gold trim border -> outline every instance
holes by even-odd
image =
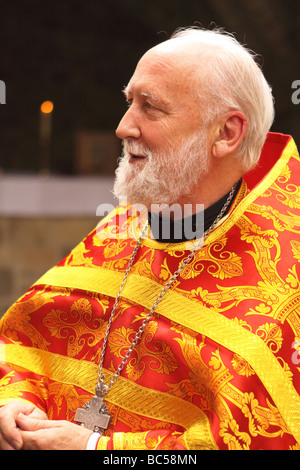
[[[272,168],[258,185],[254,187],[232,211],[225,217],[222,220],[218,225],[211,233],[204,242],[204,246],[218,239],[232,227],[253,201],[263,193],[277,178],[281,173],[283,169],[291,158],[295,155],[298,155],[297,147],[293,138],[290,138],[283,151],[280,158],[277,161]],[[144,245],[153,248],[158,249],[179,250],[190,249],[191,242],[175,243],[162,243],[150,238],[144,238],[142,242]],[[243,184],[239,190],[243,190]]]
[[[210,234],[204,242],[204,246],[218,239],[231,228],[252,203],[258,197],[269,187],[270,187],[281,173],[285,166],[292,157],[298,156],[297,146],[291,136],[282,152],[281,156],[260,183],[257,184],[237,205],[233,204],[233,207],[228,214],[224,217]],[[146,234],[142,241],[142,245],[155,249],[173,251],[190,250],[200,241],[198,240],[187,241],[179,243],[167,243],[159,242],[151,237]],[[114,217],[118,208],[115,209],[98,223],[97,231],[102,225],[102,227]],[[236,199],[245,191],[245,182],[244,179]],[[140,234],[140,233],[136,234],[137,238]]]
[[[108,392],[107,401],[135,413],[157,420],[176,424],[186,429],[185,438],[188,449],[205,449],[217,450],[210,428],[208,419],[204,412],[191,403],[165,393],[149,389],[134,383],[123,377],[119,377],[113,388]],[[95,385],[97,378],[98,368],[96,364],[83,360],[79,360],[47,351],[15,344],[5,344],[5,359],[8,364],[15,364],[41,376],[46,376],[55,381],[75,385],[93,394],[95,390]],[[111,379],[113,374],[106,369],[105,373],[107,381]]]
[[[214,308],[209,309],[175,291],[168,291],[158,306],[156,311],[167,318],[208,337],[242,357],[250,364],[270,394],[274,402],[295,439],[300,443],[300,397],[277,360],[264,341],[260,338],[236,323],[217,312]],[[123,273],[116,272],[101,268],[93,268],[67,266],[53,268],[38,280],[36,285],[40,284],[79,289],[99,293],[113,297],[117,295],[118,290],[123,278]],[[128,277],[122,293],[122,297],[150,309],[160,292],[162,286],[154,281],[132,273]]]

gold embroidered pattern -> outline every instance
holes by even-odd
[[[120,376],[113,387],[109,392],[107,396],[108,403],[125,409],[136,414],[154,419],[158,422],[164,422],[175,423],[187,430],[185,440],[189,449],[215,449],[216,445],[212,436],[206,415],[197,407],[187,402],[182,405],[182,400],[164,393],[142,387]],[[31,348],[8,344],[6,349],[7,361],[27,368],[40,375],[44,375],[54,381],[70,384],[88,391],[93,395],[98,369],[97,365],[91,362],[71,358]],[[106,370],[105,374],[109,380],[113,377],[110,371]]]
[[[104,336],[108,323],[98,318],[93,318],[93,314],[91,304],[87,299],[83,298],[74,302],[71,306],[69,314],[60,310],[52,310],[44,317],[43,322],[48,329],[53,337],[68,339],[68,344],[67,349],[69,357],[73,357],[78,355],[82,351],[86,344],[91,347],[98,343]],[[108,301],[104,299],[104,300],[100,302],[104,312],[108,305]],[[87,325],[90,323],[91,327]]]
[[[197,331],[220,343],[245,359],[259,376],[270,392],[278,408],[294,435],[298,433],[297,419],[299,396],[288,381],[288,377],[263,340],[243,326],[219,314],[216,310],[212,311],[187,298],[173,291],[169,291],[159,305],[157,312],[174,321],[192,330]],[[96,291],[100,283],[102,291],[115,297],[122,279],[122,274],[99,269],[84,271],[84,280],[80,272],[80,267],[71,268],[65,267],[56,269],[57,273],[52,270],[45,275],[44,279],[48,283],[53,275],[57,284],[60,278],[64,284],[74,288],[74,278],[78,287],[82,281],[82,289],[86,284],[94,286]],[[138,304],[150,308],[161,288],[148,278],[143,278],[143,283],[139,283],[139,277],[131,273],[123,291],[123,298],[133,300]],[[225,295],[221,290],[221,295],[228,296],[232,306],[237,305],[243,300],[248,297],[246,287],[224,289]],[[251,297],[257,291],[260,300],[265,300],[261,295],[260,289],[254,289],[250,293]],[[251,343],[251,348],[247,347]]]
[[[157,322],[151,321],[147,327],[146,334],[142,336],[141,340],[135,351],[135,357],[133,356],[128,363],[126,368],[128,377],[134,381],[140,378],[145,370],[147,361],[147,368],[160,374],[171,374],[178,366],[173,353],[169,345],[161,341],[153,340],[157,329]],[[108,340],[111,353],[116,357],[123,358],[129,347],[133,338],[136,334],[135,330],[125,328],[124,326],[119,329],[117,329],[112,332]],[[150,346],[154,345],[150,350]]]
[[[243,275],[243,271],[241,258],[234,253],[223,250],[227,242],[227,237],[222,237],[216,242],[206,246],[197,252],[193,261],[187,265],[180,276],[184,279],[196,278],[205,268],[205,260],[207,263],[206,272],[215,277],[221,279],[225,279]],[[215,256],[220,253],[219,257]]]
[[[295,439],[300,442],[300,401],[296,379],[300,369],[292,360],[291,342],[300,338],[299,222],[300,190],[292,168],[299,159],[293,142],[289,141],[284,153],[264,179],[239,202],[210,235],[193,261],[163,298],[145,330],[141,341],[106,398],[113,416],[112,427],[99,442],[99,448],[139,448],[158,449],[171,448],[206,449],[216,447],[234,449],[260,448],[260,445],[296,448]],[[29,337],[42,324],[45,338],[35,338],[37,349],[8,343],[4,353],[13,364],[16,374],[8,375],[3,383],[10,394],[18,394],[24,401],[37,393],[37,401],[49,403],[49,412],[53,417],[66,415],[72,420],[73,405],[93,393],[98,369],[97,362],[98,343],[103,336],[101,330],[109,315],[112,298],[116,296],[135,243],[134,233],[140,230],[132,212],[126,217],[128,207],[121,207],[101,222],[104,238],[94,233],[83,242],[58,267],[47,272],[23,301],[27,302],[26,311],[6,317],[2,325],[9,339],[30,346]],[[190,249],[190,243],[164,244],[146,238],[141,245],[132,270],[126,282],[110,333],[105,374],[108,381],[165,282]],[[35,315],[35,309],[45,291],[49,297],[40,308],[41,316]],[[18,379],[20,366],[32,371],[24,381]],[[15,331],[8,328],[10,322],[18,327]],[[72,298],[61,300],[72,291]],[[22,325],[22,316],[30,326]],[[115,237],[126,232],[126,238]],[[134,234],[132,239],[127,239],[128,233]]]

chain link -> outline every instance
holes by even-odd
[[[189,255],[181,262],[178,268],[162,289],[142,323],[139,329],[131,343],[123,359],[117,369],[109,384],[106,387],[107,391],[111,388],[119,376],[139,341],[146,327],[157,307],[166,293],[168,291],[179,275],[190,262],[193,258],[198,250],[203,246],[204,241],[207,237],[214,229],[225,213],[233,197],[236,187],[236,183],[232,188],[225,203],[217,217],[209,228],[204,233]],[[130,271],[140,245],[148,227],[148,222],[147,222],[138,240],[131,257],[117,295],[115,301],[108,323],[104,339],[100,361],[96,388],[104,385],[104,376],[102,372],[107,343],[110,330],[113,319],[118,302],[125,283]]]

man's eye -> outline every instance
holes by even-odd
[[[133,102],[133,100],[129,99],[127,99],[126,102],[128,108],[130,108]]]
[[[156,106],[151,104],[152,103],[146,102],[145,103],[145,107],[149,110],[157,110],[157,111],[159,110]]]

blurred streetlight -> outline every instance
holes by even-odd
[[[40,126],[39,130],[40,150],[40,173],[45,174],[50,174],[50,147],[52,128],[52,116],[54,105],[52,101],[47,100],[42,103],[40,107]]]
[[[54,108],[53,102],[51,101],[44,101],[41,105],[40,109],[43,114],[51,114]]]

